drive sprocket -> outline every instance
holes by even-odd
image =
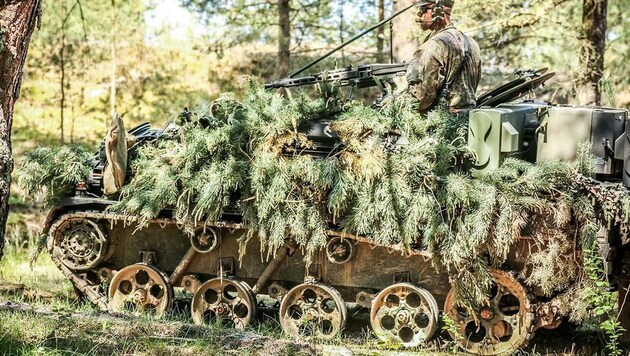
[[[52,237],[52,255],[71,270],[78,271],[82,271],[89,270],[97,266],[106,259],[109,248],[109,241],[98,224],[89,219],[80,218],[76,219],[70,219],[66,221],[57,229]]]

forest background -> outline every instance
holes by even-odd
[[[122,114],[128,128],[146,120],[160,126],[187,107],[215,98],[223,91],[241,92],[241,76],[250,75],[263,82],[281,78],[404,5],[387,0],[283,0],[262,2],[247,0],[219,1],[213,0],[115,1],[44,0],[41,29],[34,33],[25,67],[20,100],[16,103],[13,128],[13,146],[17,155],[34,144],[81,143],[93,144],[102,138],[112,111]],[[474,37],[481,46],[483,70],[481,92],[509,80],[508,76],[518,69],[547,67],[558,73],[541,98],[560,103],[585,104],[589,100],[579,95],[597,58],[589,60],[589,45],[585,9],[587,1],[579,0],[505,1],[457,0],[452,16],[457,27]],[[626,58],[629,52],[630,21],[622,10],[630,7],[630,0],[614,0],[604,4],[608,11],[603,72],[597,74],[604,79],[604,89],[617,93],[618,103],[602,103],[626,107],[630,104],[630,64]],[[319,64],[313,71],[346,66],[389,61],[389,28],[385,26]],[[425,35],[413,21],[416,12],[412,9],[398,18],[394,26],[394,61],[408,60]],[[602,2],[588,0],[600,6]]]

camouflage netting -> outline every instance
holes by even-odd
[[[626,232],[630,209],[630,195],[624,190],[602,188],[596,193],[583,173],[589,165],[587,153],[577,164],[550,162],[534,165],[510,158],[496,171],[481,179],[473,179],[463,167],[471,155],[464,139],[468,123],[438,109],[423,117],[417,114],[410,97],[400,96],[378,111],[357,102],[342,104],[334,90],[326,89],[317,101],[299,93],[290,101],[249,81],[248,95],[240,102],[227,93],[212,104],[180,117],[178,132],[143,148],[132,162],[134,177],[122,190],[119,203],[113,206],[114,211],[140,217],[141,224],[146,224],[163,209],[173,209],[178,222],[190,228],[200,222],[217,220],[226,208],[239,207],[250,232],[242,241],[257,235],[268,253],[275,251],[289,235],[306,250],[307,264],[317,249],[324,247],[326,235],[332,224],[348,233],[360,235],[380,244],[395,245],[403,249],[426,248],[433,253],[435,266],[447,270],[460,298],[470,306],[483,302],[491,283],[489,270],[505,263],[512,247],[521,235],[531,239],[541,248],[532,254],[521,275],[527,284],[538,287],[548,296],[563,290],[577,291],[583,249],[592,247],[601,220],[605,224],[620,223]],[[336,120],[330,125],[344,144],[342,150],[324,159],[298,153],[313,144],[297,128],[310,121],[334,116]],[[28,156],[22,177],[33,176],[42,169],[37,166],[39,154]],[[404,133],[410,144],[401,149],[391,144],[392,130]],[[82,173],[65,178],[82,178],[85,168],[75,168],[84,158],[77,154],[69,169]],[[31,192],[38,185],[54,184],[54,179],[34,181],[22,178]],[[611,194],[624,204],[607,204]]]
[[[77,182],[86,182],[92,171],[89,161],[95,153],[85,147],[74,145],[58,147],[42,147],[26,153],[23,162],[16,175],[18,185],[29,195],[43,194],[46,205],[52,205],[60,199],[73,194]]]

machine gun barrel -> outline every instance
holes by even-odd
[[[266,89],[281,88],[287,88],[315,84],[323,82],[335,82],[336,85],[343,86],[355,86],[359,88],[371,87],[379,85],[378,81],[389,79],[397,76],[401,76],[405,74],[409,63],[404,63],[362,65],[354,69],[350,67],[329,71],[313,74],[305,77],[295,78],[287,78],[270,83],[264,85]]]
[[[416,0],[409,5],[405,7],[392,15],[389,18],[385,19],[356,35],[352,38],[342,44],[331,50],[322,56],[306,65],[290,75],[289,78],[292,78],[303,72],[327,58],[334,53],[348,45],[352,43],[366,34],[378,28],[392,20],[396,17],[408,10],[416,4]]]

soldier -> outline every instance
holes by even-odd
[[[475,93],[479,82],[481,68],[479,47],[475,40],[454,27],[450,20],[451,10],[454,4],[454,0],[420,0],[417,4],[418,10],[416,22],[420,24],[422,29],[431,31],[421,46],[414,54],[407,72],[408,91],[419,101],[419,109],[423,114],[435,107],[443,97],[451,112],[466,114],[469,109],[474,108],[476,104]]]

